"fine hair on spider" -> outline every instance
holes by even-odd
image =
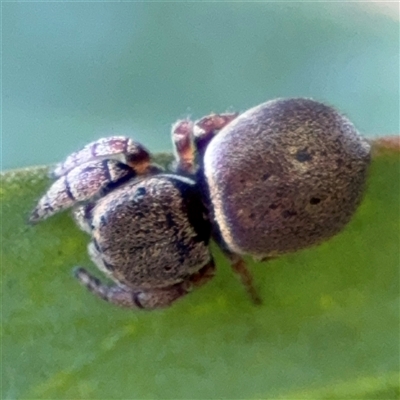
[[[144,146],[127,137],[113,136],[97,140],[69,156],[53,170],[54,182],[39,201],[30,218],[32,223],[45,219],[58,212],[71,208],[78,227],[91,235],[88,250],[91,260],[114,283],[108,286],[81,267],[75,269],[75,278],[95,295],[119,306],[150,310],[169,306],[180,298],[211,280],[215,274],[215,265],[209,246],[210,240],[214,240],[222,250],[253,301],[259,304],[261,300],[242,255],[248,254],[258,260],[265,260],[318,244],[339,233],[350,220],[362,199],[370,160],[370,146],[349,120],[332,107],[310,99],[295,98],[268,101],[243,113],[210,114],[194,122],[188,119],[179,120],[172,127],[171,133],[175,160],[172,170],[166,171],[152,162],[150,153]]]

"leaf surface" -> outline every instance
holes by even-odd
[[[354,218],[343,233],[323,245],[265,263],[249,262],[263,299],[263,306],[251,304],[218,249],[214,248],[218,269],[217,278],[165,311],[135,312],[119,309],[97,299],[77,284],[71,273],[72,266],[86,266],[100,276],[86,254],[87,236],[75,227],[68,213],[56,216],[36,226],[29,226],[26,222],[30,211],[49,184],[46,167],[12,171],[2,174],[1,201],[2,247],[2,309],[3,315],[2,362],[3,370],[2,399],[256,399],[262,398],[303,399],[399,399],[399,203],[399,155],[384,153],[373,161],[366,197]]]

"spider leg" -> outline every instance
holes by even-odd
[[[176,161],[175,170],[177,172],[192,174],[196,173],[196,157],[194,145],[193,140],[193,122],[188,119],[183,120],[179,120],[172,126],[171,135],[173,144],[173,148]]]
[[[81,284],[98,297],[109,302],[122,307],[150,310],[167,307],[180,298],[184,296],[194,289],[203,285],[213,278],[215,269],[214,263],[212,261],[197,273],[191,276],[187,280],[169,287],[142,290],[136,289],[132,289],[115,285],[108,286],[82,268],[75,268],[74,274]]]
[[[203,154],[208,144],[214,136],[216,132],[222,129],[233,120],[238,116],[238,113],[229,113],[217,114],[213,113],[208,115],[201,118],[194,123],[193,132],[194,140],[197,151],[201,155]]]
[[[138,174],[144,174],[150,165],[150,154],[142,145],[129,138],[121,136],[110,136],[112,137],[102,138],[96,141],[89,143],[80,150],[69,155],[64,162],[58,164],[52,172],[53,177],[58,178],[65,175],[70,171],[80,165],[90,161],[109,159],[113,159],[129,165]]]
[[[176,162],[175,171],[183,173],[194,174],[198,166],[196,160],[197,156],[202,156],[208,144],[216,133],[237,117],[238,113],[229,113],[217,114],[213,113],[198,120],[194,123],[190,119],[179,120],[173,125],[171,133]]]
[[[256,289],[252,275],[247,266],[243,258],[238,255],[223,249],[224,252],[230,262],[232,269],[238,277],[251,299],[254,304],[261,304],[262,302],[261,298]]]
[[[38,204],[30,216],[30,222],[34,223],[40,220],[45,219],[54,214],[71,207],[81,202],[85,202],[97,196],[103,195],[117,186],[133,178],[137,175],[135,171],[127,165],[115,160],[106,159],[101,161],[93,161],[77,166],[54,182],[43,197],[39,200]]]
[[[89,234],[91,234],[92,230],[91,223],[92,216],[91,215],[91,211],[96,203],[90,202],[82,204],[79,204],[73,207],[73,210],[72,215],[75,222],[80,229],[85,232]]]

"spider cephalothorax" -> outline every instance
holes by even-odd
[[[189,120],[180,120],[171,128],[176,160],[171,172],[167,172],[151,162],[150,153],[142,146],[126,137],[108,137],[89,144],[57,166],[54,171],[55,182],[40,201],[30,217],[33,223],[72,206],[78,227],[92,235],[88,250],[93,261],[115,284],[107,287],[81,267],[76,269],[76,276],[87,288],[100,297],[118,305],[136,308],[154,309],[167,306],[213,277],[215,268],[209,248],[209,239],[214,239],[225,253],[254,301],[260,301],[241,256],[248,253],[259,259],[269,258],[316,244],[336,234],[347,224],[360,202],[365,184],[370,156],[370,147],[347,119],[332,108],[309,99],[279,99],[262,104],[242,114],[211,114],[194,123]]]

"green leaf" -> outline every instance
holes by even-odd
[[[33,227],[26,224],[30,210],[49,184],[45,167],[12,171],[3,174],[1,187],[3,336],[2,341],[2,398],[7,399],[234,399],[238,398],[251,399],[399,399],[399,393],[399,181],[399,157],[394,154],[384,154],[373,161],[367,194],[357,214],[344,232],[321,246],[260,264],[249,261],[264,302],[261,307],[252,305],[219,251],[215,248],[218,270],[217,278],[165,311],[134,312],[117,308],[97,299],[77,284],[70,273],[73,266],[92,266],[86,253],[87,236],[76,228],[68,214],[59,215]]]

